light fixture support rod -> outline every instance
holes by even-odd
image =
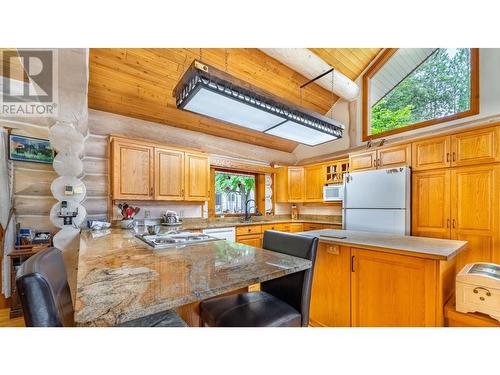
[[[332,68],[327,71],[312,79],[300,86],[300,88],[303,88],[308,85],[325,76],[330,73],[334,71],[334,68]]]

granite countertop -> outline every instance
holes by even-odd
[[[134,236],[134,232],[113,228],[104,236],[95,238],[90,230],[82,231],[81,238],[78,267],[76,300],[75,307],[75,323],[79,326],[112,326],[132,320],[218,295],[254,284],[311,268],[311,261],[279,253],[222,240],[160,250],[155,250]]]
[[[340,222],[334,222],[323,220],[308,220],[276,219],[274,220],[253,221],[249,222],[222,222],[216,221],[218,222],[194,223],[184,223],[178,228],[185,230],[199,229],[218,228],[233,227],[255,225],[267,225],[271,224],[292,223],[311,223],[318,224],[339,225],[343,224]]]
[[[344,245],[351,245],[373,249],[388,249],[397,252],[405,253],[402,255],[411,255],[430,259],[447,260],[452,258],[467,247],[467,242],[454,240],[439,239],[411,236],[405,236],[381,233],[357,231],[328,229],[312,231],[300,233],[309,236],[317,236],[321,242],[327,242]]]

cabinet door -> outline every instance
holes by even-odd
[[[323,202],[323,179],[324,181],[323,172],[323,165],[315,165],[313,166],[309,166],[304,168],[304,201],[309,202]]]
[[[210,181],[210,168],[208,156],[197,154],[185,153],[185,201],[205,201],[209,199]]]
[[[351,325],[358,327],[386,327],[390,326],[409,327],[436,326],[436,262],[431,260],[367,250],[352,248],[351,293]]]
[[[484,163],[496,162],[500,161],[499,143],[500,135],[500,127],[493,127],[490,128],[457,134],[451,137],[452,149],[452,165],[455,166],[470,165]]]
[[[450,136],[444,136],[412,143],[412,169],[416,171],[419,170],[425,170],[450,167],[451,163],[450,148]]]
[[[151,147],[122,141],[114,140],[112,149],[113,153],[113,160],[112,191],[113,199],[126,199],[149,200],[153,199],[153,174],[153,148]]]
[[[349,168],[351,172],[356,171],[372,169],[376,168],[375,160],[376,162],[376,151],[368,152],[356,155],[351,155],[349,158]]]
[[[335,327],[350,327],[350,248],[342,246],[319,242],[314,268],[312,289],[310,311],[310,324],[314,326]]]
[[[499,216],[500,170],[499,165],[485,165],[483,166],[463,167],[454,169],[451,176],[452,186],[451,202],[452,222],[452,239],[469,241],[468,247],[457,256],[457,271],[461,270],[466,263],[482,261],[500,263]]]
[[[418,236],[449,239],[451,235],[451,220],[450,195],[451,191],[450,182],[450,170],[444,169],[412,173],[412,235]]]
[[[168,200],[172,201],[179,200],[184,200],[184,185],[185,181],[184,172],[185,167],[184,162],[184,152],[179,151],[155,148],[155,200]]]
[[[237,236],[237,242],[241,244],[242,244],[259,248],[262,248],[262,241],[263,237],[261,234],[259,234],[255,235]]]
[[[299,202],[303,201],[304,197],[304,191],[303,187],[304,183],[304,167],[288,167],[288,193],[290,202]]]
[[[289,199],[288,194],[288,167],[277,167],[275,175],[275,190],[276,202],[288,202]]]
[[[377,151],[377,168],[387,168],[395,166],[411,165],[411,145],[400,145],[402,146],[397,146],[381,149]]]

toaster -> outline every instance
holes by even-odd
[[[467,265],[456,275],[456,310],[463,313],[474,312],[478,312],[486,314],[500,322],[500,265],[491,263],[472,263]]]

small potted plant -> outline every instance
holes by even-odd
[[[134,218],[136,214],[140,211],[139,207],[135,207],[130,206],[126,203],[123,203],[118,205],[119,212],[122,216],[122,219],[120,223],[121,228],[126,229],[132,229],[134,225]]]

